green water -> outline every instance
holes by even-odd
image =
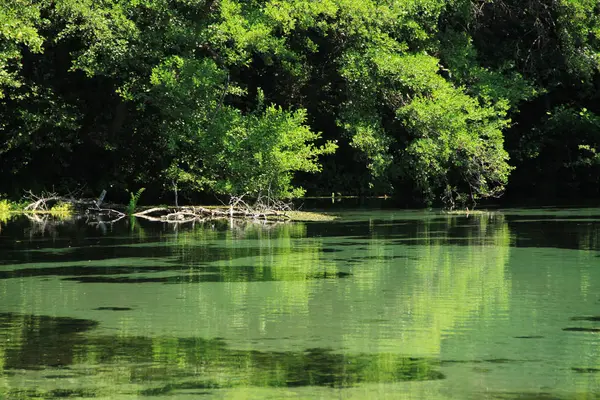
[[[42,225],[19,219],[0,224],[0,399],[98,398],[111,399],[193,399],[198,398],[265,399],[271,398],[330,399],[600,399],[600,209],[508,210],[488,215],[450,216],[431,212],[341,211],[339,221],[269,225],[220,222],[181,226],[122,221],[117,224],[90,224],[84,220]]]

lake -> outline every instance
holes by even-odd
[[[359,210],[335,211],[340,218],[332,222],[262,224],[222,221],[180,225],[123,220],[112,225],[81,220],[53,224],[33,223],[22,217],[0,224],[0,398],[15,399],[63,398],[156,399],[232,398],[237,399],[484,399],[535,400],[600,398],[600,209],[513,209],[479,215],[451,215],[427,211]]]

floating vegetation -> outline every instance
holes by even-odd
[[[94,335],[90,331],[98,325],[95,321],[69,318],[15,314],[0,314],[0,352],[3,356],[3,370],[48,370],[48,376],[54,375],[58,380],[82,373],[87,376],[116,372],[127,377],[127,382],[144,385],[139,394],[145,396],[173,394],[180,390],[213,390],[238,387],[287,387],[320,386],[338,388],[352,387],[364,383],[440,380],[446,377],[438,370],[439,362],[434,359],[407,357],[389,353],[367,354],[340,354],[326,348],[312,348],[301,351],[264,351],[231,349],[222,339],[183,338],[163,336],[153,337],[110,335]],[[4,394],[11,398],[34,398],[91,397],[103,395],[101,386],[97,392],[87,389],[70,390],[57,388],[48,391],[4,392],[0,389],[0,399]],[[69,373],[57,373],[57,369],[68,369]],[[85,365],[85,372],[79,369],[78,365]]]
[[[481,398],[489,399],[506,400],[569,400],[573,399],[574,400],[578,398],[577,396],[562,397],[548,392],[485,392],[485,396],[483,393]],[[581,399],[590,399],[589,397],[585,397]]]
[[[314,212],[300,211],[288,211],[287,214],[290,218],[290,220],[295,221],[306,221],[304,222],[318,221],[322,222],[327,221],[332,221],[337,219],[338,217],[330,214],[326,214]]]
[[[600,328],[593,328],[575,327],[566,327],[568,328],[563,328],[563,331],[578,332],[585,332],[596,333],[600,333]]]
[[[332,248],[325,248],[321,249],[321,252],[326,253],[342,252],[341,251],[343,250]]]
[[[520,339],[539,339],[544,338],[544,336],[536,335],[532,335],[528,336],[516,336],[513,338]]]
[[[575,367],[571,368],[574,372],[581,373],[596,373],[600,372],[600,368],[588,368]]]
[[[337,272],[326,272],[325,270],[325,272],[317,274],[310,275],[307,279],[327,279],[346,278],[352,276],[353,274],[346,272],[339,271]]]
[[[56,276],[78,276],[101,275],[114,275],[129,274],[143,272],[157,272],[177,270],[181,270],[187,268],[182,266],[150,266],[146,267],[128,266],[110,266],[104,267],[91,265],[89,266],[74,266],[56,267],[34,268],[26,268],[4,271],[0,271],[0,280],[5,279],[29,277]]]
[[[352,276],[351,273],[339,271],[325,271],[313,274],[292,274],[288,276],[278,277],[269,273],[268,269],[262,272],[257,268],[245,269],[235,267],[229,274],[225,273],[202,273],[175,275],[166,277],[162,276],[158,277],[138,276],[107,276],[103,275],[93,276],[86,276],[86,275],[63,278],[63,280],[74,281],[81,283],[128,283],[132,284],[151,283],[176,284],[212,282],[240,282],[295,281],[344,278]]]
[[[414,260],[418,260],[418,258],[404,255],[382,255],[380,256],[358,256],[352,257],[352,260],[377,260],[386,261],[400,259]]]
[[[570,318],[570,320],[575,321],[585,321],[596,322],[600,322],[600,316],[578,316]]]
[[[145,396],[159,396],[172,393],[177,390],[205,389],[219,389],[224,387],[217,382],[211,381],[201,381],[195,382],[191,381],[189,382],[185,382],[174,384],[168,384],[164,386],[153,388],[151,388],[140,391],[140,395]]]
[[[471,360],[442,360],[439,364],[443,366],[455,364],[478,364],[487,363],[498,364],[517,363],[532,362],[536,362],[539,360],[524,360],[514,359],[496,358],[498,359],[493,359]]]
[[[18,369],[39,369],[45,366],[61,367],[73,364],[75,354],[71,351],[65,351],[65,349],[71,349],[79,343],[85,342],[85,338],[80,334],[98,327],[98,323],[92,320],[60,317],[37,316],[7,313],[0,313],[0,354],[3,354],[3,370]]]
[[[8,399],[15,400],[46,399],[44,400],[71,398],[93,398],[97,397],[97,391],[92,389],[65,389],[59,388],[46,391],[35,389],[12,389],[6,392]],[[2,389],[0,389],[0,395],[3,395]]]

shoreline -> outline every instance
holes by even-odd
[[[115,222],[126,217],[142,219],[153,222],[176,223],[184,223],[204,220],[227,219],[233,219],[262,222],[308,222],[331,221],[338,219],[338,217],[327,213],[295,210],[289,211],[263,210],[258,211],[235,208],[224,206],[183,206],[179,207],[155,206],[140,207],[135,213],[130,214],[126,213],[127,206],[122,204],[108,204],[109,208],[99,208],[75,209],[71,207],[64,207],[34,210],[16,209],[0,210],[0,221],[6,221],[11,218],[19,216],[41,216],[52,217],[59,220],[65,220],[73,218],[90,217],[105,217],[114,218],[111,222]]]

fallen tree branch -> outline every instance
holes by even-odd
[[[78,198],[71,196],[61,196],[56,193],[43,192],[39,195],[35,195],[32,191],[28,191],[24,197],[24,199],[31,202],[22,210],[27,211],[48,211],[51,205],[59,203],[71,204],[75,208],[85,208],[94,205],[95,201],[94,199]]]
[[[154,207],[156,208],[152,208],[135,213],[134,216],[142,216],[156,212],[161,212],[165,210],[165,208],[161,207]]]
[[[243,196],[234,196],[230,198],[229,204],[218,207],[189,206],[185,207],[155,207],[136,212],[133,216],[156,222],[183,223],[219,219],[238,219],[263,220],[264,222],[287,221],[292,219],[287,212],[291,210],[290,206],[283,202],[275,201],[267,196],[263,196],[252,206],[245,202]],[[43,193],[36,195],[29,191],[25,197],[30,203],[23,209],[28,212],[44,212],[49,211],[51,207],[58,203],[66,203],[71,205],[82,213],[88,216],[93,215],[97,217],[104,216],[110,219],[109,223],[113,223],[127,216],[126,212],[120,211],[120,206],[106,204],[105,208],[100,208],[98,202],[94,199],[79,199],[72,197],[61,196],[55,193]]]
[[[236,208],[229,206],[222,208],[207,208],[199,206],[191,207],[166,207],[162,208],[158,207],[147,209],[134,214],[134,216],[146,219],[151,221],[174,222],[183,222],[202,221],[208,219],[217,219],[234,218],[276,220],[287,220],[291,219],[288,215],[283,212],[277,211],[270,211],[254,210],[248,207]]]
[[[61,196],[59,196],[55,193],[44,194],[43,192],[41,196],[35,196],[30,190],[24,198],[32,202],[23,209],[26,211],[35,211],[39,209],[48,210],[47,203],[50,202],[59,202],[64,198]]]

